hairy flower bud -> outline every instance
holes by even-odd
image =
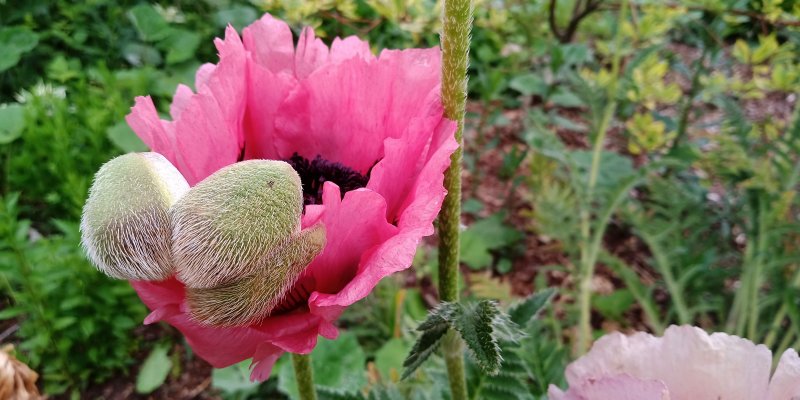
[[[171,210],[173,233],[173,255],[177,268],[178,277],[187,287],[200,288],[216,287],[255,273],[260,267],[259,260],[287,241],[300,230],[300,219],[302,211],[302,190],[300,180],[296,172],[285,162],[266,160],[250,160],[231,165],[218,171],[193,187]]]
[[[234,326],[260,322],[279,304],[305,268],[324,248],[326,239],[324,225],[318,224],[293,236],[285,245],[266,255],[256,262],[260,269],[252,275],[233,282],[212,288],[195,288],[187,287],[187,300],[192,317],[201,323],[217,326]]]
[[[102,166],[96,175],[83,210],[81,222],[82,243],[89,257],[99,270],[114,278],[132,280],[162,280],[172,275],[175,269],[170,256],[171,232],[168,209],[189,189],[189,185],[177,169],[159,153],[146,153],[131,153],[114,158]]]

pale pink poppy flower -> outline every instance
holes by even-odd
[[[179,86],[170,109],[171,121],[161,120],[150,97],[139,97],[126,121],[152,150],[162,154],[194,185],[222,167],[246,159],[273,159],[291,162],[303,180],[305,206],[302,229],[321,221],[326,227],[327,244],[322,253],[311,263],[274,314],[258,325],[229,328],[202,327],[188,316],[183,284],[173,277],[163,282],[131,282],[151,311],[144,323],[164,321],[180,329],[195,352],[218,368],[253,357],[253,379],[266,380],[277,357],[285,352],[308,353],[315,347],[318,335],[333,339],[339,334],[333,323],[346,307],[367,296],[381,278],[410,266],[420,238],[433,234],[433,223],[444,199],[443,174],[457,145],[454,136],[456,124],[444,117],[439,93],[441,60],[439,48],[382,51],[379,56],[373,55],[367,43],[355,37],[334,40],[329,49],[308,28],[302,32],[295,47],[291,30],[284,22],[267,15],[243,30],[242,38],[229,26],[224,39],[216,41],[220,62],[201,66],[196,75],[197,94],[184,85]]]
[[[790,349],[783,354],[775,371],[771,373],[772,353],[766,346],[755,344],[748,340],[723,333],[708,334],[700,328],[689,326],[670,326],[660,338],[641,332],[628,336],[618,333],[608,334],[595,343],[590,352],[567,367],[566,378],[570,388],[565,392],[551,384],[549,391],[550,400],[800,400],[800,358],[795,350]]]

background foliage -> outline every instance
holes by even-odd
[[[472,398],[542,398],[549,383],[563,384],[563,366],[585,349],[585,341],[610,330],[647,330],[657,333],[675,322],[734,333],[768,345],[776,352],[800,346],[800,286],[797,183],[800,178],[800,112],[797,107],[800,78],[800,2],[793,0],[639,0],[628,3],[606,0],[476,0],[466,137],[465,226],[462,245],[466,313],[475,312],[481,299],[497,299],[505,310],[531,293],[558,286],[556,300],[533,319],[513,321],[524,335],[513,344],[497,342],[505,361],[491,378],[478,365],[492,360],[478,357],[467,362]],[[267,384],[249,383],[246,363],[215,371],[197,372],[195,360],[177,333],[167,327],[139,328],[146,311],[127,284],[104,278],[89,265],[78,246],[77,223],[93,172],[115,154],[146,149],[122,120],[136,95],[152,94],[164,113],[178,82],[190,84],[199,65],[217,59],[211,42],[230,23],[239,30],[267,11],[287,20],[296,31],[309,24],[325,39],[355,34],[368,39],[375,49],[437,45],[441,4],[432,0],[208,0],[193,2],[0,0],[0,271],[0,341],[14,343],[19,357],[42,374],[42,389],[50,395],[91,397],[104,387],[127,387],[140,395],[191,382],[186,376],[212,374],[212,385],[200,387],[201,395],[239,399],[293,395],[291,366],[283,359]],[[322,398],[447,399],[443,363],[436,353],[402,381],[402,363],[424,331],[416,331],[435,301],[436,249],[426,244],[419,250],[413,271],[384,281],[369,298],[347,311],[340,322],[346,333],[336,342],[323,342],[315,352],[314,367]],[[337,360],[337,369],[325,368],[326,360]]]

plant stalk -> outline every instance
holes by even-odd
[[[442,100],[446,117],[458,124],[455,136],[459,146],[451,157],[451,164],[445,174],[444,184],[447,191],[439,220],[439,290],[440,300],[444,302],[457,302],[459,298],[459,269],[461,206],[461,179],[464,117],[467,92],[467,72],[473,7],[472,0],[444,0],[444,6],[441,42],[442,54]],[[462,400],[467,398],[463,356],[460,340],[452,330],[445,339],[443,346],[453,400]]]
[[[310,354],[299,354],[293,353],[291,357],[293,366],[300,400],[316,400],[317,398],[313,378],[313,372]]]
[[[612,61],[611,80],[607,88],[607,103],[595,134],[591,165],[586,198],[581,215],[581,234],[579,284],[578,302],[579,306],[579,316],[578,339],[576,349],[579,356],[587,352],[591,342],[591,286],[602,237],[605,231],[605,225],[598,224],[593,231],[592,227],[591,208],[594,203],[595,190],[600,169],[603,147],[605,138],[616,110],[616,91],[620,73],[622,57],[619,50],[622,43],[622,33],[621,24],[627,19],[628,0],[622,0],[620,9],[619,19],[620,23],[614,37],[615,46]]]

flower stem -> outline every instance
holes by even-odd
[[[317,398],[313,380],[313,373],[310,354],[300,354],[292,353],[292,361],[300,400],[316,400]]]
[[[591,166],[586,191],[585,202],[580,214],[581,224],[580,230],[581,234],[578,294],[579,316],[578,337],[576,349],[579,356],[587,352],[592,341],[591,312],[591,301],[592,283],[595,267],[607,221],[600,221],[593,231],[592,224],[591,208],[595,201],[594,196],[601,165],[605,137],[613,119],[617,107],[616,97],[617,85],[620,73],[622,57],[621,50],[623,37],[622,32],[622,25],[626,21],[629,0],[623,0],[620,5],[619,24],[615,33],[611,70],[611,79],[607,87],[607,102],[595,134]]]
[[[441,301],[457,302],[459,297],[458,280],[459,267],[461,202],[461,169],[464,119],[467,85],[467,72],[473,5],[471,0],[444,0],[443,31],[441,39],[442,54],[442,99],[446,118],[457,122],[458,127],[455,136],[459,146],[451,157],[451,164],[445,175],[444,185],[448,193],[444,200],[439,222],[440,249],[439,254],[439,292]],[[467,394],[460,338],[450,331],[443,345],[453,400],[467,399]]]

